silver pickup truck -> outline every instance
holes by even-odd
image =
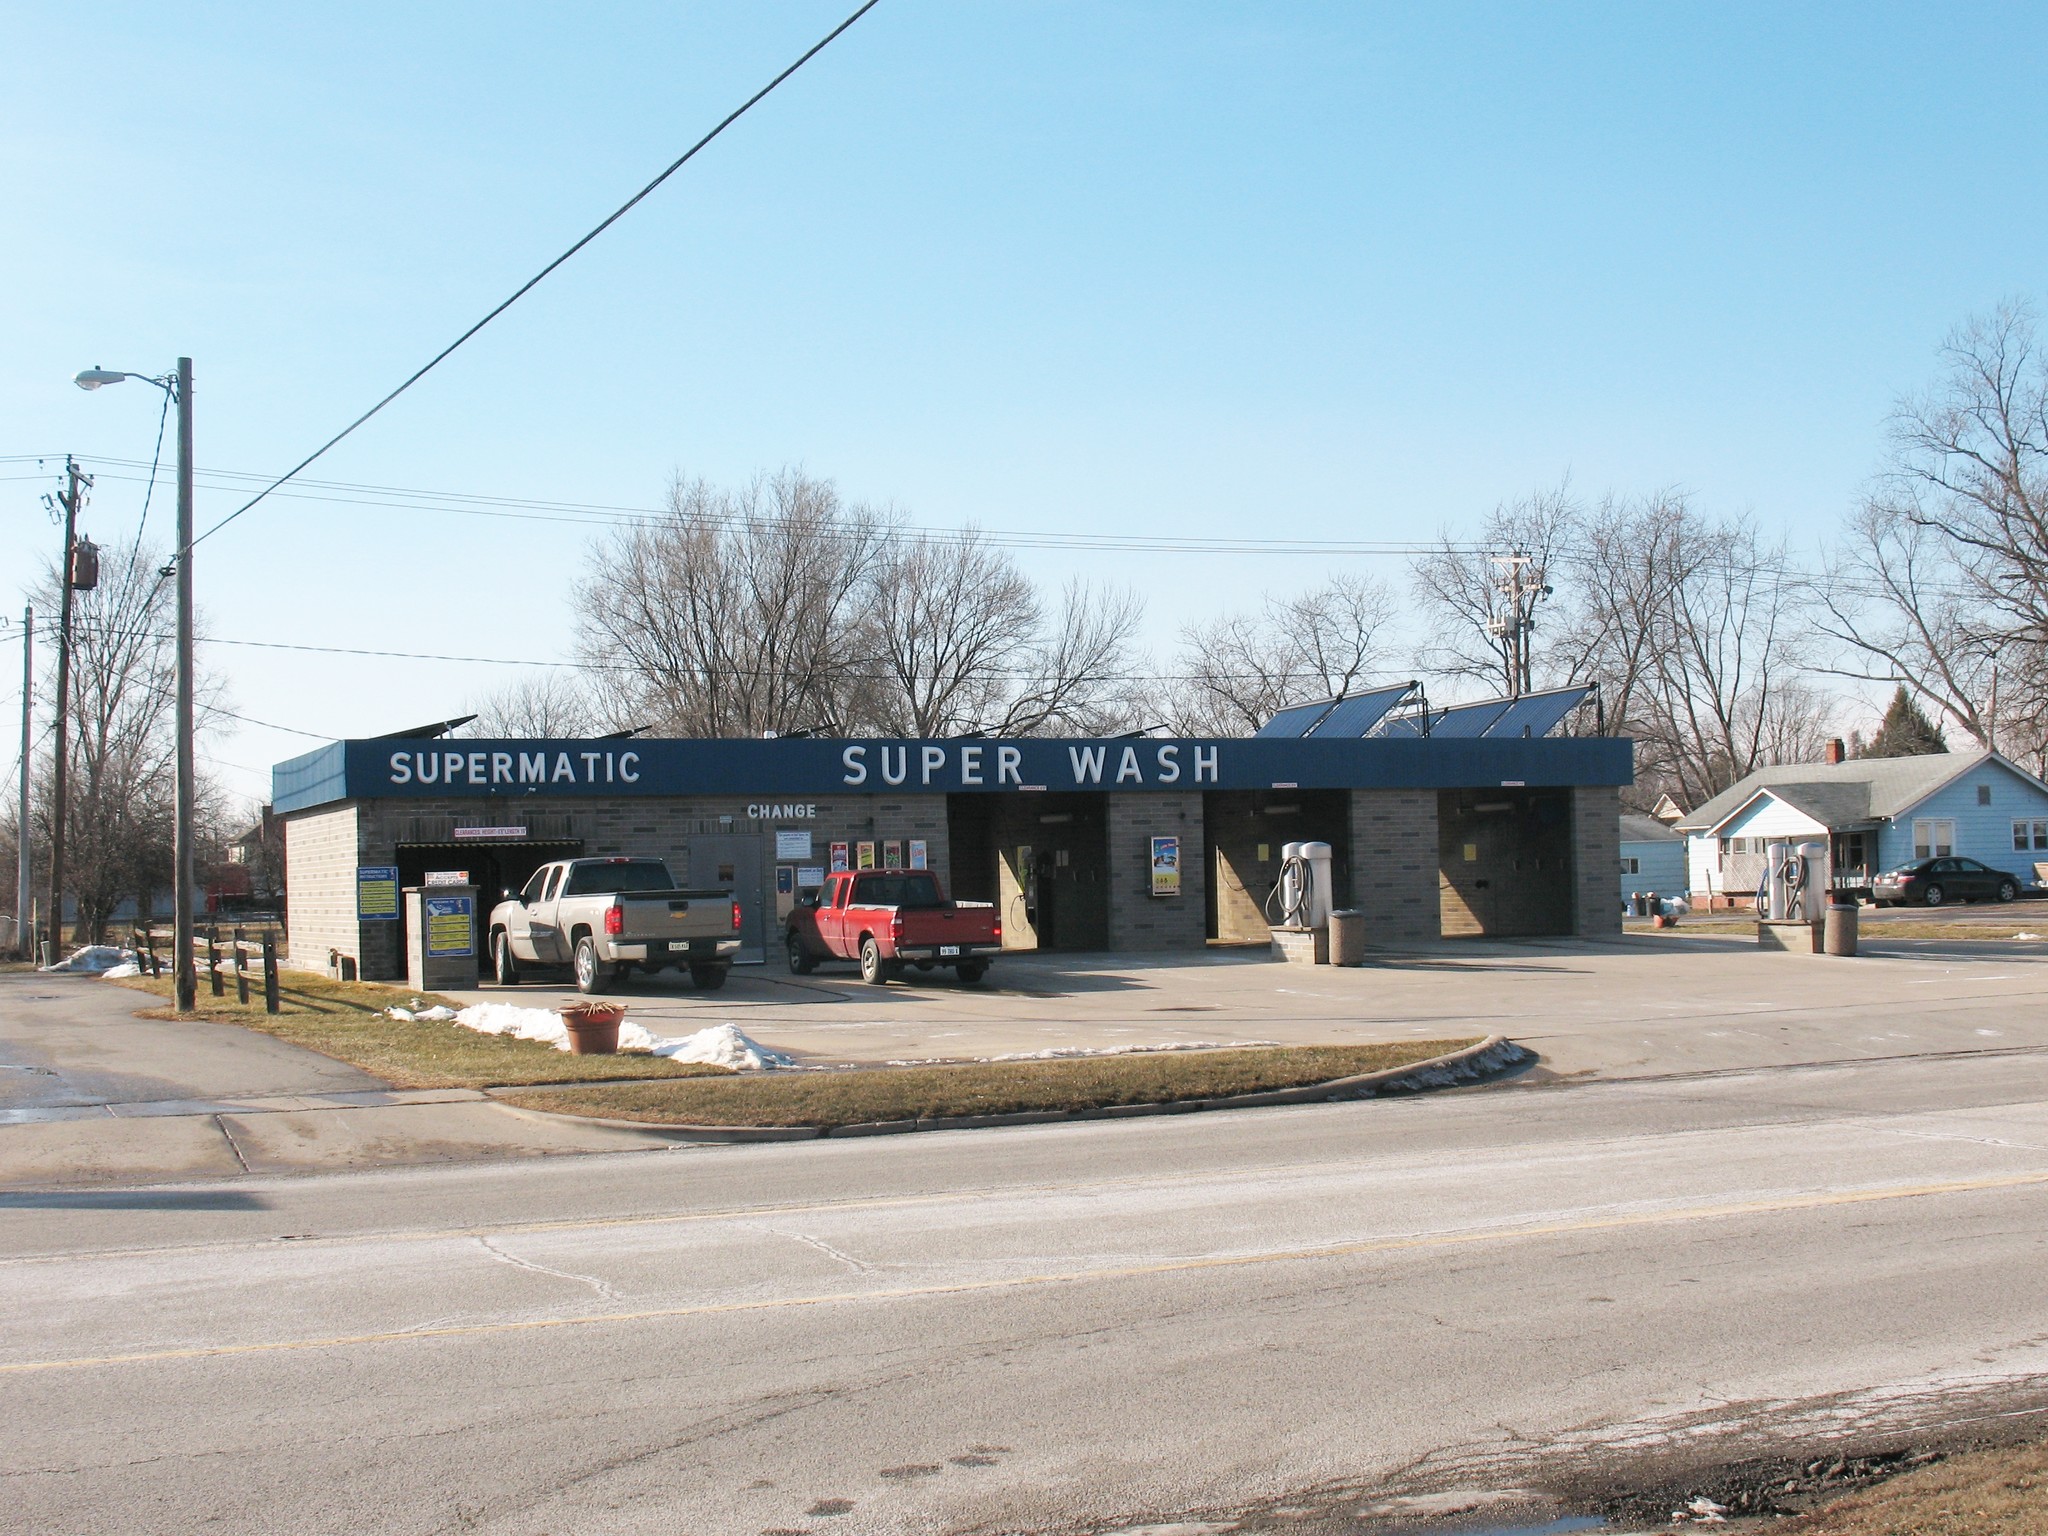
[[[572,966],[578,991],[598,994],[633,966],[649,973],[686,964],[697,988],[712,991],[723,985],[740,943],[741,907],[731,890],[679,890],[663,860],[614,857],[573,859],[543,865],[516,896],[508,890],[489,916],[489,939],[495,977],[500,986],[517,984],[523,967]]]

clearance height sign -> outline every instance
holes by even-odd
[[[934,740],[858,739],[341,742],[276,767],[273,800],[281,812],[348,799],[463,797],[733,796],[757,802],[855,794],[1130,792],[1200,792],[1237,789],[1424,788],[1630,783],[1631,743],[1597,738],[1478,740],[1111,739]]]

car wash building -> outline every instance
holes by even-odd
[[[1558,695],[1393,713],[1410,690],[1392,689],[1285,711],[1253,738],[457,740],[419,735],[337,742],[275,767],[272,803],[285,825],[290,960],[324,970],[346,961],[367,980],[403,975],[407,916],[395,892],[456,879],[478,889],[479,915],[551,859],[606,855],[661,856],[682,886],[731,888],[743,903],[742,964],[778,955],[780,926],[798,894],[836,868],[932,869],[956,898],[998,904],[1006,948],[1078,951],[1199,951],[1209,944],[1268,942],[1284,844],[1328,842],[1336,903],[1364,913],[1369,943],[1396,946],[1453,936],[1617,935],[1618,790],[1632,780],[1631,743],[1604,737],[1546,737],[1570,706]]]

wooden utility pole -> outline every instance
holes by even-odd
[[[91,480],[81,472],[74,458],[66,456],[66,489],[58,496],[64,512],[64,539],[61,565],[51,803],[51,862],[47,919],[52,962],[58,958],[63,943],[62,928],[68,764],[68,723],[73,561],[78,513]]]
[[[177,588],[175,842],[174,931],[179,948],[173,984],[178,1012],[189,1013],[196,1007],[193,889],[195,879],[194,806],[196,795],[194,609],[192,550],[194,539],[192,359],[178,358],[175,385],[178,420],[177,527],[175,556]]]

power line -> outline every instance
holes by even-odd
[[[651,194],[721,134],[872,9],[880,0],[865,0],[858,8],[666,167],[658,175],[385,396],[305,458],[192,541],[193,546],[225,528],[361,427]],[[176,557],[182,559],[187,551],[179,550]]]

